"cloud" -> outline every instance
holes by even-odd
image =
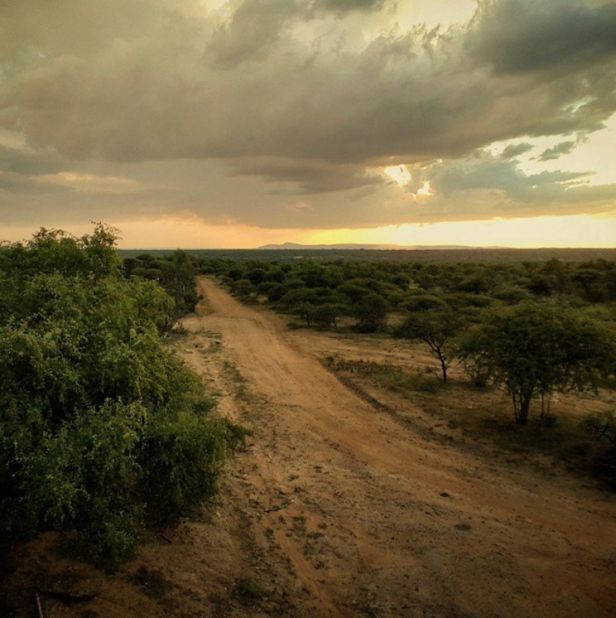
[[[382,175],[368,171],[361,166],[347,165],[333,165],[316,161],[303,160],[295,162],[282,159],[278,161],[274,160],[253,160],[234,164],[234,173],[238,175],[249,175],[258,176],[279,183],[291,183],[292,187],[285,190],[278,187],[278,191],[297,192],[312,194],[345,190],[383,183]]]
[[[503,159],[508,159],[515,158],[533,149],[533,145],[529,143],[523,142],[521,143],[508,145],[502,152],[500,156]]]
[[[566,141],[558,144],[553,147],[546,149],[538,158],[538,160],[543,161],[548,161],[558,159],[562,155],[571,153],[577,144],[575,141]]]
[[[218,27],[214,32],[208,46],[208,50],[211,54],[216,65],[224,69],[230,69],[246,60],[257,60],[266,55],[268,51],[276,45],[283,29],[298,12],[299,4],[294,0],[271,0],[267,1],[249,0],[243,0],[239,5],[228,22]]]
[[[542,59],[529,77],[520,76],[523,64],[505,65],[494,54],[490,42],[499,34],[494,15],[509,15],[513,0],[485,3],[471,26],[431,34],[418,28],[406,33],[384,32],[364,45],[335,50],[321,33],[330,26],[310,21],[308,38],[301,40],[280,26],[288,21],[307,23],[294,1],[242,1],[224,26],[196,9],[181,13],[172,3],[142,3],[143,23],[135,23],[130,37],[123,26],[115,37],[115,22],[98,8],[102,31],[93,36],[101,45],[91,47],[75,34],[67,37],[63,45],[61,34],[17,31],[22,38],[17,42],[9,21],[5,32],[16,52],[4,60],[13,66],[18,53],[34,48],[38,53],[0,87],[0,121],[10,128],[21,127],[32,146],[54,148],[69,158],[101,157],[113,161],[155,159],[266,156],[371,164],[392,157],[409,160],[456,156],[494,141],[525,135],[546,135],[598,129],[616,107],[616,95],[608,77],[616,67],[615,56],[606,53],[609,38],[601,36],[587,62],[595,61],[590,70],[579,62],[580,55],[586,56],[587,38],[574,37],[565,41],[570,50],[559,62],[564,71],[554,74],[552,64]],[[593,8],[567,0],[528,4],[518,0],[514,4],[544,22],[557,24],[548,33],[554,39],[559,23],[564,37],[569,33],[561,4],[576,6],[575,14],[581,23],[595,24],[606,15],[603,7]],[[505,42],[517,42],[519,55],[540,53],[526,19],[510,19]],[[30,1],[34,23],[50,14],[44,3]],[[109,11],[120,13],[118,0],[105,3]],[[616,39],[610,19],[601,28]],[[496,74],[486,65],[497,62]]]
[[[36,195],[50,195],[54,196],[59,193],[63,193],[65,189],[58,187],[50,186],[36,177],[26,176],[16,173],[0,171],[0,197],[5,192],[13,194]]]
[[[213,32],[208,48],[215,65],[223,69],[231,69],[243,62],[263,59],[274,48],[287,28],[295,21],[316,19],[328,13],[343,16],[356,11],[363,12],[381,9],[386,0],[314,0],[310,2],[303,0],[242,0],[237,7],[228,21],[218,26]]]
[[[331,11],[335,13],[342,14],[354,11],[370,11],[382,9],[387,0],[316,0],[313,4],[313,11]]]
[[[9,172],[25,175],[32,175],[47,174],[59,171],[62,166],[62,158],[53,152],[39,152],[26,148],[18,148],[5,146],[0,143],[0,171]]]
[[[491,191],[509,201],[509,208],[501,210],[496,216],[513,216],[520,205],[528,204],[549,206],[557,208],[561,205],[584,204],[584,207],[612,202],[616,199],[616,184],[608,185],[589,185],[586,180],[593,172],[544,171],[539,173],[530,174],[523,171],[515,160],[504,160],[486,151],[478,151],[471,156],[460,159],[436,162],[426,166],[411,169],[413,180],[411,190],[416,190],[426,182],[430,183],[432,189],[438,196],[454,198],[460,194],[476,191]]]
[[[113,176],[101,176],[93,174],[65,171],[54,174],[44,175],[40,177],[40,181],[82,192],[104,194],[128,194],[140,191],[142,188],[140,184],[134,180],[128,178]]]
[[[25,1],[3,4],[0,25],[0,127],[24,134],[25,148],[0,147],[1,184],[12,199],[0,214],[13,207],[28,216],[51,209],[76,216],[79,198],[102,219],[108,213],[192,212],[209,220],[295,226],[361,225],[474,217],[515,216],[516,208],[552,211],[606,207],[614,188],[583,185],[580,173],[523,174],[515,162],[539,136],[584,135],[601,128],[616,109],[615,4],[577,0],[483,0],[470,23],[429,30],[420,24],[403,29],[398,23],[411,4],[370,0],[232,0],[219,10],[210,10],[199,0],[135,0],[128,5],[117,0],[96,3]],[[402,164],[411,167],[414,182],[430,182],[435,196],[416,202],[376,170]],[[503,140],[521,140],[491,159],[476,151]],[[553,156],[563,142],[538,157],[545,162]],[[309,208],[293,208],[299,192]],[[42,194],[32,203],[17,194]],[[61,190],[70,195],[62,203],[56,194]]]
[[[616,51],[616,4],[608,2],[593,7],[582,0],[500,0],[481,3],[466,43],[471,55],[480,61],[490,64],[497,74],[545,73],[550,72],[559,73],[601,62],[611,63]]]

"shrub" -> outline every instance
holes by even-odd
[[[594,473],[612,487],[616,487],[616,415],[613,409],[602,413],[598,413],[587,416],[581,423],[583,430],[592,438],[596,445],[596,449],[592,461],[592,465]]]
[[[172,520],[181,514],[187,514],[198,504],[215,493],[221,465],[224,461],[228,443],[227,426],[223,421],[209,421],[195,414],[182,414],[177,417],[168,419],[158,419],[147,426],[141,447],[140,458],[142,464],[141,481],[146,514],[149,521],[158,524]]]
[[[168,520],[187,512],[214,491],[226,452],[237,440],[239,430],[207,415],[212,405],[206,400],[201,382],[162,343],[159,334],[167,325],[174,302],[155,282],[122,278],[113,249],[113,236],[97,226],[94,236],[75,240],[60,232],[39,233],[29,244],[0,247],[0,298],[4,299],[0,313],[0,447],[0,528],[5,536],[3,543],[44,530],[57,530],[92,559],[111,566],[131,555],[155,512]]]

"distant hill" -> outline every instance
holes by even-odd
[[[455,250],[476,249],[477,247],[458,245],[407,245],[385,244],[303,244],[288,242],[280,244],[269,244],[256,248],[259,250]],[[498,249],[503,247],[482,247],[482,249]]]

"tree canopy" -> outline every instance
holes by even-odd
[[[469,330],[460,345],[460,355],[477,366],[488,370],[493,380],[504,385],[511,397],[516,422],[526,425],[532,400],[539,397],[544,403],[557,391],[583,390],[596,387],[601,379],[613,372],[616,367],[616,342],[613,328],[580,316],[572,310],[553,302],[525,302],[513,307],[493,309],[484,314],[481,323]]]

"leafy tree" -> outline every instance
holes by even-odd
[[[541,398],[543,413],[552,394],[557,391],[583,390],[594,387],[616,367],[616,344],[613,330],[596,322],[578,316],[571,310],[550,302],[528,302],[512,307],[493,309],[486,314],[483,323],[476,326],[467,333],[460,345],[460,355],[467,361],[489,370],[494,381],[504,385],[511,397],[515,421],[523,425],[527,423],[532,399]]]
[[[306,302],[301,302],[295,306],[293,313],[304,320],[307,326],[311,326],[314,321],[315,311],[315,307],[312,303]]]
[[[348,302],[352,304],[360,302],[366,293],[366,288],[362,286],[355,283],[348,282],[339,286],[338,291],[345,296]]]
[[[408,297],[403,304],[404,309],[410,312],[421,312],[433,310],[443,310],[447,305],[446,301],[439,296],[426,294],[417,294]]]
[[[383,297],[376,293],[372,292],[368,292],[355,304],[352,307],[353,316],[357,319],[357,328],[359,332],[368,333],[375,332],[382,329],[386,323],[387,313],[389,309],[389,305]]]
[[[123,263],[124,274],[128,277],[136,277],[158,282],[174,301],[168,312],[168,317],[164,324],[164,329],[169,330],[181,316],[194,311],[199,298],[195,288],[195,266],[193,258],[186,252],[182,250],[177,250],[170,255],[157,258],[147,254],[125,259]]]
[[[268,297],[268,301],[272,303],[280,301],[287,292],[288,291],[285,285],[281,283],[275,282],[269,286],[267,293]]]
[[[407,318],[396,330],[396,336],[413,340],[421,340],[427,344],[431,352],[439,361],[443,383],[448,381],[448,371],[453,355],[450,347],[453,337],[459,332],[460,322],[451,310],[442,308],[437,310],[412,313]]]
[[[241,300],[245,302],[252,301],[256,292],[256,289],[251,281],[247,279],[241,279],[236,281],[232,285],[232,290],[234,294]]]
[[[193,261],[190,255],[182,250],[176,250],[169,258],[162,261],[160,265],[161,275],[159,280],[164,289],[173,299],[175,303],[176,317],[189,313],[194,311],[199,298],[195,288],[195,273]]]
[[[312,318],[315,323],[323,327],[333,327],[337,330],[337,320],[349,310],[343,304],[332,302],[317,305],[312,312]]]
[[[261,283],[266,280],[267,276],[267,272],[265,269],[256,267],[256,268],[251,269],[245,273],[245,278],[249,280],[253,285],[257,286]]]
[[[307,303],[312,304],[318,300],[318,296],[313,289],[303,288],[292,288],[281,298],[280,303],[282,306],[290,309],[299,305]]]
[[[16,243],[4,246],[0,252],[0,270],[6,274],[17,277],[25,277],[37,274],[48,274],[60,272],[67,276],[84,275],[99,277],[117,275],[120,268],[120,261],[114,247],[117,230],[101,223],[97,223],[92,234],[78,238],[61,230],[49,230],[43,227],[26,243]]]

